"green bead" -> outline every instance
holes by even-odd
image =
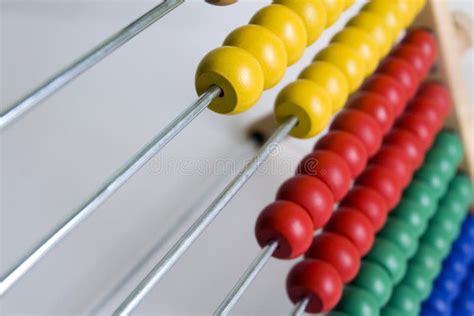
[[[404,316],[404,313],[401,311],[397,309],[390,306],[385,306],[381,311],[381,315],[386,316]]]
[[[434,142],[432,147],[441,149],[445,154],[458,164],[462,161],[464,154],[464,150],[463,145],[459,136],[455,132],[447,131],[441,131],[437,136]]]
[[[415,291],[406,286],[402,285],[397,285],[394,289],[390,300],[388,306],[392,307],[399,310],[403,312],[404,315],[414,316],[418,316],[420,309],[420,302]]]
[[[449,252],[451,245],[448,238],[444,232],[444,230],[434,223],[430,223],[430,224],[426,231],[421,238],[421,242],[432,247],[438,252],[440,257],[444,259]]]
[[[328,316],[351,316],[348,314],[343,312],[337,311],[332,311],[329,313],[325,315]]]
[[[389,274],[391,278],[394,283],[398,283],[402,278],[406,270],[407,264],[405,255],[396,244],[384,239],[376,237],[373,247],[366,257],[366,260],[377,264],[384,268]]]
[[[412,201],[416,202],[422,209],[422,211],[426,213],[428,218],[432,217],[437,207],[437,202],[438,200],[436,196],[436,192],[426,184],[415,179],[404,192],[403,197]]]
[[[382,230],[378,234],[378,236],[392,242],[399,247],[402,252],[405,256],[406,260],[414,255],[417,249],[418,245],[418,239],[416,231],[409,225],[398,219],[390,217],[386,223]]]
[[[375,299],[371,294],[364,290],[354,286],[350,285],[344,288],[342,297],[340,301],[336,307],[336,310],[346,313],[352,316],[378,316],[380,312],[377,303]]]
[[[376,302],[380,308],[386,304],[390,298],[392,291],[393,286],[393,282],[390,276],[386,270],[377,264],[363,260],[361,266],[361,267],[357,276],[352,282],[352,284],[360,288],[365,290],[371,294],[376,298]]]
[[[468,209],[460,200],[452,196],[446,195],[440,200],[439,204],[438,209],[443,212],[450,214],[457,223],[461,223],[464,219],[467,213]]]
[[[435,168],[431,165],[424,165],[417,171],[415,175],[415,179],[424,183],[431,187],[436,194],[437,199],[441,198],[446,192],[448,187],[449,179],[441,173],[437,172]]]
[[[432,148],[426,155],[424,165],[432,165],[437,171],[439,173],[444,177],[451,178],[453,177],[456,171],[458,163],[445,154],[443,150],[439,148]]]
[[[429,225],[435,225],[441,229],[445,234],[446,238],[447,238],[449,243],[452,243],[458,236],[460,232],[460,223],[455,216],[448,212],[443,208],[439,206],[438,210],[433,217]]]
[[[426,272],[432,282],[439,273],[440,272],[442,259],[439,255],[438,251],[437,251],[431,246],[427,245],[423,243],[420,243],[417,253],[412,258],[409,264],[415,264],[417,265]]]
[[[471,181],[467,175],[461,174],[457,174],[452,180],[449,184],[448,191],[449,195],[457,196],[467,207],[474,201],[474,188]]]
[[[399,203],[397,207],[390,213],[390,217],[394,217],[403,221],[412,227],[415,231],[418,238],[423,234],[427,227],[428,222],[428,218],[425,213],[420,211],[419,206],[414,202],[406,199],[402,199]]]
[[[402,284],[412,289],[417,293],[419,301],[423,301],[430,295],[432,288],[432,281],[430,276],[427,271],[416,264],[409,264],[407,271],[405,275],[400,284]]]

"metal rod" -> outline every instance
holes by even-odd
[[[184,0],[166,0],[161,3],[107,39],[52,77],[41,84],[32,91],[11,105],[7,110],[0,114],[0,130],[20,117],[58,90],[110,54],[152,24],[184,2]]]
[[[252,159],[240,172],[225,188],[211,204],[170,249],[160,261],[154,267],[114,312],[113,315],[128,315],[135,309],[148,293],[164,276],[193,243],[247,181],[257,170],[260,165],[267,159],[272,152],[275,145],[281,142],[290,131],[298,122],[296,117],[290,117],[282,124],[262,147]]]
[[[294,310],[291,315],[294,316],[299,316],[303,315],[310,301],[310,297],[306,297],[303,299],[296,305]]]
[[[2,280],[0,284],[0,297],[15,283],[35,265],[42,257],[65,237],[69,233],[91,214],[114,193],[156,154],[164,147],[198,115],[221,93],[221,89],[213,85],[207,92],[203,94],[192,104],[169,124],[153,139],[137,153],[108,180],[105,184],[74,212],[74,215],[67,220],[38,247],[8,273]]]
[[[278,246],[278,241],[273,241],[263,248],[258,255],[242,275],[234,286],[221,303],[218,307],[214,313],[214,315],[227,315],[230,311],[235,305],[243,294],[253,281],[261,270],[269,260],[271,256]]]

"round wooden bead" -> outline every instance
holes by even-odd
[[[291,83],[281,90],[276,99],[274,107],[274,112],[276,120],[281,124],[291,116],[296,116],[298,119],[298,124],[290,131],[290,135],[299,138],[309,138],[316,135],[325,129],[328,124],[331,117],[332,109],[330,98],[326,91],[310,80],[299,79]]]
[[[438,252],[439,257],[444,258],[449,252],[451,245],[448,239],[454,239],[453,236],[447,236],[444,230],[434,223],[430,223],[427,229],[421,238],[421,242],[432,247],[436,251]]]
[[[417,300],[420,302],[424,300],[428,297],[430,293],[432,288],[432,284],[430,276],[426,271],[419,266],[414,264],[409,264],[406,273],[404,277],[400,283],[401,284],[410,288],[414,290],[417,296]]]
[[[395,48],[392,53],[392,56],[400,58],[406,61],[413,66],[417,73],[419,81],[422,81],[428,72],[431,65],[424,57],[422,50],[418,47],[414,45],[402,43],[402,44]]]
[[[454,195],[458,199],[465,205],[469,205],[473,202],[474,198],[474,188],[472,183],[470,179],[467,175],[463,174],[458,174],[453,178],[449,184],[449,195],[452,196]]]
[[[392,43],[392,35],[389,29],[387,28],[383,19],[375,14],[364,11],[362,11],[351,19],[346,25],[358,28],[366,32],[377,42],[380,54],[380,57],[386,56],[390,50]]]
[[[388,272],[394,284],[398,283],[403,277],[406,271],[407,265],[406,261],[406,257],[400,249],[393,243],[385,239],[377,237],[370,252],[364,260],[378,264]]]
[[[334,65],[346,76],[349,84],[349,92],[351,93],[359,88],[365,76],[366,71],[366,67],[362,58],[351,48],[345,45],[338,43],[331,43],[331,44],[319,52],[314,59],[314,61],[325,61]]]
[[[412,169],[414,170],[418,168],[423,163],[424,155],[423,145],[417,137],[408,131],[402,129],[394,128],[386,137],[384,143],[396,146],[402,149],[409,157],[412,162]]]
[[[435,315],[453,315],[451,311],[451,305],[450,303],[447,299],[445,293],[434,287],[430,295],[426,301],[424,302],[423,306],[424,310],[426,308],[433,310]]]
[[[342,207],[337,210],[325,227],[325,231],[339,234],[351,240],[358,249],[361,255],[362,256],[366,254],[371,248],[374,242],[375,232],[371,221],[361,212],[356,209]]]
[[[369,262],[363,260],[359,272],[356,277],[352,282],[352,284],[360,288],[365,290],[376,298],[377,306],[380,308],[386,304],[390,298],[392,293],[393,283],[390,276],[387,271],[377,264]]]
[[[264,77],[264,89],[268,89],[276,85],[281,80],[287,69],[287,57],[285,48],[282,42],[274,33],[263,27],[258,25],[245,25],[231,32],[224,41],[223,45],[243,48],[254,56],[260,64]]]
[[[401,196],[401,185],[399,180],[397,176],[391,170],[375,165],[369,165],[366,169],[357,180],[357,184],[361,185],[366,186],[375,190],[385,199],[387,205],[390,210],[394,208],[400,200]]]
[[[394,115],[392,106],[388,102],[388,101],[381,96],[375,93],[366,91],[362,91],[351,97],[351,98],[347,106],[349,108],[358,110],[370,115],[379,125],[382,130],[383,134],[387,133],[391,128],[394,122],[395,117]]]
[[[339,275],[344,283],[350,282],[357,274],[360,267],[361,257],[357,248],[350,240],[343,236],[329,232],[325,232],[314,237],[313,242],[309,249],[304,256],[307,258],[321,260],[331,265],[338,271]]]
[[[437,56],[437,46],[436,41],[433,35],[429,32],[425,30],[421,29],[414,29],[409,32],[403,39],[403,43],[406,43],[414,45],[420,48],[424,55],[431,64],[436,60]]]
[[[286,48],[288,65],[291,65],[298,61],[303,54],[307,43],[307,34],[303,20],[292,10],[284,5],[273,4],[260,9],[251,19],[249,24],[253,24],[260,25],[268,29],[277,35],[281,40]]]
[[[425,164],[416,172],[415,177],[416,180],[423,182],[428,185],[433,189],[436,194],[436,196],[439,200],[446,192],[448,185],[449,179],[442,174],[438,172],[431,164]]]
[[[396,8],[399,13],[400,21],[404,29],[405,28],[412,24],[414,17],[416,13],[416,6],[415,6],[413,1],[409,0],[393,0],[391,1]]]
[[[327,14],[327,22],[326,27],[328,27],[338,20],[345,6],[345,1],[337,0],[322,0],[323,3],[325,7]]]
[[[362,10],[376,15],[383,19],[385,25],[390,33],[392,42],[395,42],[397,40],[400,33],[403,28],[400,21],[402,20],[395,6],[390,2],[382,0],[374,0],[369,2],[363,6]]]
[[[379,73],[385,74],[395,79],[405,88],[406,94],[408,99],[411,99],[415,94],[417,90],[419,82],[417,73],[414,67],[403,59],[395,57],[389,57],[382,63],[379,69]]]
[[[315,150],[310,154],[303,158],[297,169],[297,174],[309,175],[320,179],[327,185],[332,192],[336,201],[340,201],[348,191],[352,181],[350,169],[343,159],[333,152],[326,150]]]
[[[440,207],[439,209],[432,218],[431,221],[432,224],[435,225],[444,232],[444,236],[447,238],[449,243],[452,243],[458,236],[460,232],[460,224],[458,220],[448,212]]]
[[[403,189],[409,184],[412,179],[413,172],[412,165],[409,157],[403,150],[398,147],[391,145],[384,145],[374,157],[372,158],[371,163],[385,168],[391,170],[396,173],[399,179]]]
[[[236,0],[205,0],[207,3],[219,6],[224,6],[236,3],[238,1]]]
[[[407,95],[405,90],[403,86],[395,79],[390,76],[383,74],[376,74],[368,79],[364,84],[363,90],[371,92],[376,93],[385,98],[391,105],[393,109],[395,117],[398,117],[404,110],[407,104]]]
[[[464,156],[464,149],[460,137],[454,132],[446,131],[442,131],[436,136],[435,141],[433,146],[440,149],[444,151],[446,156],[450,157],[455,163],[455,164],[459,164],[462,160]]]
[[[406,188],[402,196],[407,199],[417,203],[421,211],[425,212],[430,218],[435,212],[437,208],[437,204],[436,193],[433,189],[424,183],[417,180],[413,180],[408,188]]]
[[[311,64],[302,71],[298,78],[301,79],[307,79],[312,81],[318,85],[326,91],[331,99],[332,103],[332,113],[338,112],[345,104],[348,98],[349,92],[349,83],[343,72],[337,67],[330,63],[322,61],[316,61]]]
[[[273,3],[283,5],[291,9],[301,18],[304,23],[307,35],[307,46],[311,45],[311,44],[317,40],[326,27],[327,19],[326,9],[324,5],[322,0],[274,0]]]
[[[450,217],[458,223],[462,222],[466,214],[466,208],[464,204],[460,201],[452,198],[453,197],[448,196],[444,196],[439,202],[439,206],[437,207],[441,210],[442,209],[444,213],[449,214]]]
[[[333,210],[335,201],[332,193],[326,184],[317,178],[305,175],[299,175],[291,178],[284,182],[280,187],[276,196],[276,200],[284,200],[293,202],[304,208],[310,216],[312,220],[314,230],[318,229],[324,226],[331,217]]]
[[[417,297],[416,292],[412,289],[404,285],[399,284],[394,288],[392,296],[387,305],[393,307],[401,311],[403,315],[407,315],[418,316],[420,309],[420,302]]]
[[[242,48],[226,46],[214,49],[205,56],[198,66],[195,77],[196,92],[200,95],[207,91],[213,85],[218,86],[222,91],[221,96],[213,100],[209,105],[209,109],[222,114],[236,114],[247,110],[257,102],[263,92],[264,82],[264,77],[262,69],[259,63],[254,56]]]
[[[425,121],[438,131],[442,127],[444,120],[444,115],[440,114],[435,108],[436,107],[435,102],[431,98],[423,97],[418,96],[409,105],[407,112],[414,114],[419,115],[425,119]]]
[[[374,296],[369,293],[365,290],[355,286],[352,285],[344,287],[342,298],[336,307],[336,309],[339,311],[345,312],[352,316],[379,316],[379,310],[378,305]]]
[[[397,309],[387,305],[383,307],[380,312],[381,312],[381,315],[388,316],[404,316],[403,312]]]
[[[402,199],[394,210],[390,213],[390,218],[396,218],[411,226],[417,237],[418,238],[426,231],[429,218],[426,213],[420,211],[419,206],[414,202],[406,199]]]
[[[272,241],[278,241],[278,247],[272,255],[277,258],[284,259],[290,259],[295,258],[305,253],[311,244],[313,233],[313,224],[311,218],[306,211],[302,207],[295,203],[286,201],[275,201],[262,210],[257,220],[255,228],[255,232],[258,243],[262,247],[266,246]]]
[[[427,164],[429,164],[435,168],[439,174],[446,178],[450,178],[454,176],[457,166],[457,162],[453,160],[453,158],[447,155],[445,149],[434,147],[427,152],[425,160]]]
[[[411,226],[396,218],[390,217],[386,223],[384,227],[377,236],[385,239],[393,243],[398,246],[405,256],[407,260],[410,258],[416,253],[418,245],[418,237],[416,232]]]
[[[429,125],[423,118],[424,117],[414,114],[404,114],[398,121],[396,125],[399,129],[404,129],[414,134],[420,141],[425,151],[430,148],[433,143],[436,131],[434,126]]]
[[[380,55],[378,48],[377,42],[365,32],[357,28],[353,27],[345,27],[342,31],[339,32],[332,38],[331,42],[335,43],[339,43],[351,47],[359,56],[364,62],[366,67],[365,76],[368,76],[374,72],[377,67],[379,61]]]
[[[329,264],[320,260],[312,259],[305,259],[294,266],[290,271],[287,277],[286,286],[288,295],[291,301],[296,304],[305,297],[309,297],[310,301],[305,311],[311,313],[319,313],[331,310],[341,298],[343,283],[337,271]]]
[[[383,226],[387,218],[388,211],[388,207],[383,197],[376,191],[370,188],[363,186],[354,186],[351,190],[340,204],[341,207],[345,207],[359,210],[370,219],[376,232],[379,231]]]
[[[418,91],[417,95],[429,98],[437,102],[437,106],[439,113],[443,115],[443,116],[447,116],[450,112],[453,106],[451,97],[449,91],[442,85],[438,83],[434,82],[427,82],[422,84]]]
[[[346,163],[350,169],[352,177],[355,178],[362,172],[366,165],[368,159],[366,150],[362,142],[356,137],[349,133],[341,131],[330,131],[316,143],[314,150],[326,150],[331,151],[340,156]]]
[[[348,109],[343,111],[335,118],[330,127],[330,130],[335,130],[347,132],[357,137],[365,146],[369,158],[377,152],[381,145],[383,136],[382,131],[375,120],[369,115],[361,111],[352,109]]]
[[[418,266],[426,272],[430,278],[431,283],[439,273],[441,269],[441,259],[437,253],[437,251],[430,246],[423,243],[420,243],[417,253],[411,259],[410,263]]]

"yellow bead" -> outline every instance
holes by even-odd
[[[381,56],[386,56],[390,50],[392,45],[392,40],[390,32],[386,26],[383,19],[374,14],[362,11],[348,22],[347,26],[352,26],[360,29],[366,32],[377,42]]]
[[[377,42],[365,32],[358,29],[354,27],[346,27],[341,31],[334,36],[331,42],[344,44],[354,49],[355,52],[361,57],[364,62],[366,67],[366,71],[365,75],[367,76],[373,73],[377,67],[379,62],[380,54],[378,47]]]
[[[396,7],[393,3],[385,0],[374,0],[369,2],[364,6],[362,10],[377,15],[383,19],[385,23],[385,26],[390,30],[392,42],[396,41],[400,33],[404,27],[402,22],[403,18],[401,17],[399,12]]]
[[[340,16],[344,9],[346,2],[346,0],[322,0],[323,3],[326,9],[327,15],[327,22],[326,27],[328,27],[338,20]]]
[[[366,70],[364,62],[360,56],[351,48],[345,45],[337,43],[332,43],[317,54],[314,61],[325,61],[332,64],[342,71],[349,83],[349,92],[351,93],[359,88],[365,76]]]
[[[205,56],[198,66],[195,77],[196,92],[200,95],[206,91],[213,85],[220,87],[223,92],[221,96],[212,101],[209,107],[213,111],[224,114],[234,114],[242,112],[248,109],[256,103],[262,94],[264,82],[264,77],[262,69],[259,63],[252,54],[241,48],[228,46],[225,46],[214,49]]]
[[[327,19],[326,14],[326,10],[321,0],[274,0],[273,3],[283,5],[289,8],[295,12],[303,21],[306,29],[307,35],[307,46],[308,46],[318,39],[320,35],[324,30],[326,26]]]
[[[414,1],[412,0],[391,0],[391,1],[396,8],[399,13],[399,15],[401,18],[401,23],[403,27],[404,28],[408,27],[413,21],[414,18],[417,12],[416,11],[416,5]]]
[[[415,4],[416,12],[417,14],[421,12],[424,8],[426,4],[426,0],[414,0],[414,1],[416,5]]]
[[[294,64],[303,55],[307,42],[307,36],[305,26],[301,18],[294,12],[290,9],[282,5],[273,4],[265,7],[258,11],[250,20],[250,24],[260,25],[270,30],[280,38],[285,46],[287,52],[288,66]]]
[[[355,1],[356,0],[346,0],[345,3],[345,9],[346,9],[353,5]]]
[[[287,57],[285,48],[282,42],[274,33],[263,27],[258,25],[245,25],[231,32],[224,41],[223,45],[239,47],[244,49],[253,55],[257,60],[262,68],[264,77],[264,89],[268,89],[276,85],[283,77],[287,68]]]
[[[348,98],[349,92],[349,86],[347,78],[344,75],[335,65],[322,61],[316,61],[304,69],[298,78],[310,80],[315,83],[326,91],[331,99],[332,107],[332,113],[336,113],[342,108],[343,108]]]
[[[291,130],[290,135],[299,138],[309,138],[316,135],[325,129],[329,122],[331,117],[331,101],[326,91],[310,80],[305,80],[301,79],[293,82],[287,86],[279,93],[275,102],[274,111],[276,119],[279,123],[283,123],[288,117],[295,116],[298,118],[298,124]]]

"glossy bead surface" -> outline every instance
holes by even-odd
[[[423,243],[420,243],[418,250],[414,257],[413,256],[409,264],[416,264],[419,268],[424,270],[428,275],[432,282],[440,271],[441,267],[440,260],[442,259],[437,256],[437,251],[430,246]]]
[[[344,236],[353,242],[358,249],[361,255],[365,255],[371,248],[375,237],[375,232],[370,220],[362,213],[358,210],[344,207],[340,207],[333,215],[324,229],[326,231],[335,233]]]
[[[379,314],[378,306],[374,296],[369,293],[365,290],[352,285],[351,285],[344,288],[342,297],[336,308],[338,311],[342,311],[347,313],[352,316],[378,316]]]
[[[423,165],[416,173],[415,176],[416,180],[423,182],[428,185],[433,189],[436,194],[437,199],[441,198],[446,192],[448,185],[449,178],[443,176],[442,174],[438,173],[436,169],[430,164]]]
[[[450,196],[454,196],[466,205],[471,205],[474,200],[474,188],[472,183],[470,179],[467,175],[463,174],[458,174],[453,178],[449,184],[449,192]]]
[[[438,207],[438,210],[432,218],[430,223],[438,228],[442,231],[448,242],[450,244],[458,237],[460,230],[460,224],[456,218],[449,212],[441,207]]]
[[[403,20],[399,21],[401,22],[403,27],[407,27],[411,24],[415,14],[416,13],[415,8],[415,2],[412,0],[391,0],[391,1],[399,13],[399,17]]]
[[[236,29],[227,36],[222,45],[239,47],[252,54],[258,61],[262,69],[264,77],[264,89],[268,89],[276,85],[281,80],[285,73],[287,68],[287,57],[285,48],[282,42],[274,33],[263,27],[258,25],[246,25]]]
[[[352,96],[347,106],[349,109],[353,109],[361,111],[369,115],[377,122],[381,129],[384,134],[388,132],[391,128],[393,124],[395,119],[393,110],[390,104],[383,97],[378,94],[366,91],[362,91]]]
[[[349,92],[349,83],[343,72],[337,67],[330,63],[321,61],[316,61],[311,64],[302,71],[298,78],[301,79],[307,79],[312,81],[318,85],[326,91],[331,99],[332,103],[332,113],[336,113],[342,108],[343,108],[348,98]]]
[[[327,15],[327,22],[326,27],[328,27],[338,20],[345,6],[345,1],[343,0],[322,0],[323,3],[325,7]]]
[[[360,270],[356,277],[351,284],[365,290],[374,296],[379,308],[383,307],[387,303],[390,298],[392,293],[393,283],[391,278],[387,271],[377,264],[368,262],[364,260],[361,265]]]
[[[420,268],[420,266],[412,264],[409,264],[405,275],[400,284],[402,284],[410,288],[416,292],[418,302],[422,302],[424,300],[428,297],[430,293],[432,288],[432,284],[430,276],[424,269]]]
[[[334,267],[338,272],[344,284],[350,282],[357,274],[360,267],[361,257],[357,248],[350,240],[343,236],[329,232],[325,232],[314,237],[312,244],[305,255],[306,258],[317,259],[326,262]]]
[[[273,5],[265,6],[252,17],[249,23],[263,26],[271,31],[280,38],[284,45],[287,53],[287,59],[288,65],[291,65],[298,61],[303,54],[307,44],[307,34],[303,20],[292,10],[286,6],[275,4]]]
[[[444,116],[437,111],[434,107],[434,101],[429,98],[425,97],[416,97],[410,104],[408,109],[408,113],[410,113],[422,116],[428,124],[432,125],[437,131],[442,127],[444,120]]]
[[[395,117],[398,117],[404,110],[407,104],[407,96],[404,87],[396,80],[390,76],[383,74],[376,74],[368,79],[364,84],[363,90],[371,92],[378,94],[383,97],[389,102],[392,107]]]
[[[369,35],[377,42],[380,54],[381,57],[387,55],[391,47],[392,43],[392,35],[389,30],[385,24],[384,20],[380,17],[374,14],[364,11],[362,11],[350,20],[347,24],[347,26],[355,27],[365,31]]]
[[[430,187],[424,183],[417,180],[413,180],[410,185],[403,193],[403,197],[416,203],[420,207],[420,211],[424,212],[429,217],[433,216],[437,208],[437,203],[436,192]]]
[[[378,72],[390,76],[398,81],[405,89],[408,99],[411,99],[415,94],[417,90],[419,82],[418,76],[416,71],[414,67],[403,59],[395,57],[389,57],[379,66]]]
[[[294,116],[298,117],[298,124],[291,130],[290,135],[299,138],[309,138],[316,135],[325,129],[329,122],[332,111],[331,101],[329,96],[324,89],[313,82],[308,80],[299,79],[291,83],[281,90],[276,99],[274,108],[274,112],[277,122],[282,123],[289,117]]]
[[[447,236],[442,228],[431,222],[426,231],[421,238],[421,242],[425,244],[430,246],[438,252],[440,257],[443,258],[448,254],[451,245],[448,239],[451,236]]]
[[[336,154],[327,150],[316,150],[311,153],[302,159],[297,169],[297,174],[302,174],[315,177],[323,181],[329,188],[333,194],[336,201],[341,200],[348,191],[350,187],[352,180],[350,169],[344,160]]]
[[[273,3],[283,5],[291,9],[301,18],[304,23],[307,35],[307,46],[311,45],[311,44],[317,40],[326,27],[327,19],[326,9],[324,5],[322,0],[274,0]]]
[[[412,289],[404,285],[399,284],[393,289],[393,293],[388,305],[402,311],[404,315],[418,316],[420,308],[420,303],[417,298],[416,292]]]
[[[372,13],[378,16],[384,20],[384,24],[390,33],[392,42],[396,41],[400,33],[403,28],[400,21],[402,20],[395,6],[390,2],[382,0],[372,0],[363,6],[362,10],[368,12]]]
[[[278,241],[278,247],[272,255],[281,259],[290,259],[295,258],[303,254],[309,247],[312,241],[313,229],[312,220],[305,210],[298,204],[286,201],[275,201],[262,210],[257,220],[255,228],[255,232],[258,243],[262,247],[266,246],[272,241]]]
[[[384,145],[375,156],[371,159],[371,163],[379,166],[384,167],[392,171],[396,174],[400,181],[403,189],[409,184],[412,179],[413,170],[412,165],[410,159],[406,153],[398,147],[391,145]]]
[[[389,241],[381,238],[377,237],[371,250],[367,256],[364,260],[377,264],[384,268],[390,275],[392,280],[395,284],[399,282],[403,277],[406,271],[407,265],[406,261],[406,257],[400,249],[396,245]]]
[[[433,35],[429,32],[422,29],[414,29],[409,32],[403,39],[403,43],[406,43],[414,45],[420,48],[424,55],[431,64],[436,60],[437,56],[437,46],[436,41]]]
[[[408,225],[410,225],[415,232],[418,239],[423,233],[424,233],[427,227],[429,217],[428,217],[426,213],[420,211],[419,206],[414,202],[406,199],[402,199],[397,206],[390,215],[390,217],[396,218],[404,222]]]
[[[343,284],[336,270],[329,264],[319,260],[313,259],[305,259],[294,266],[290,271],[287,277],[286,283],[287,293],[291,301],[296,305],[302,298],[310,296],[310,301],[305,311],[312,313],[319,313],[331,310],[338,302],[342,294],[342,288]]]
[[[351,47],[359,56],[364,62],[366,67],[364,68],[366,69],[365,76],[368,76],[374,72],[377,67],[379,61],[380,53],[378,47],[377,42],[365,32],[354,27],[349,27],[344,28],[343,30],[339,32],[332,38],[331,42],[335,43],[339,43]]]
[[[447,88],[440,84],[436,82],[425,82],[420,87],[417,95],[425,97],[430,98],[435,101],[438,106],[439,113],[445,116],[449,114],[451,110],[453,105],[451,96]]]
[[[378,192],[385,200],[386,204],[390,210],[395,207],[400,200],[401,196],[401,185],[399,180],[395,174],[391,170],[375,165],[369,165],[366,169],[357,180],[357,184],[371,188]]]
[[[370,188],[363,186],[354,186],[351,190],[341,202],[339,206],[349,208],[356,209],[361,212],[369,218],[373,225],[375,231],[379,231],[383,226],[387,218],[388,211],[388,207],[383,197],[376,191]]]
[[[315,230],[325,225],[331,216],[334,208],[334,198],[332,192],[324,182],[314,177],[303,175],[291,177],[281,185],[276,195],[276,200],[282,200],[294,202],[304,208],[311,217],[313,224],[313,229]]]
[[[421,80],[425,77],[431,65],[424,57],[422,50],[418,47],[414,45],[408,44],[403,44],[403,43],[392,51],[392,56],[400,58],[411,64],[416,71],[418,76],[418,79]]]
[[[352,109],[348,109],[341,112],[334,120],[331,125],[330,130],[337,130],[350,133],[358,138],[364,145],[369,157],[373,156],[377,152],[381,145],[382,141],[382,131],[375,120],[369,115],[361,111]]]
[[[403,150],[407,154],[410,159],[412,163],[413,170],[419,168],[423,162],[424,158],[424,154],[423,147],[422,143],[413,134],[408,131],[396,128],[395,127],[385,138],[384,143],[392,145],[397,146]]]
[[[446,150],[439,148],[435,146],[428,151],[425,159],[425,163],[431,165],[436,169],[439,174],[446,178],[450,178],[454,176],[458,163],[446,154]]]
[[[314,150],[328,150],[340,156],[347,164],[351,171],[352,178],[356,177],[362,172],[366,165],[368,159],[366,150],[362,142],[356,137],[349,133],[341,131],[330,131],[316,143]]]
[[[222,114],[236,114],[247,110],[257,102],[263,92],[264,82],[264,77],[262,69],[259,63],[252,54],[241,48],[226,46],[217,48],[208,53],[200,63],[196,71],[195,80],[196,91],[200,95],[207,91],[211,86],[215,85],[222,89],[222,95],[210,102],[209,109]]]
[[[403,253],[407,259],[411,258],[415,253],[417,251],[418,241],[417,233],[410,225],[405,223],[401,220],[392,217],[391,216],[377,236],[385,239],[393,243],[398,246]]]
[[[344,75],[348,81],[349,87],[350,94],[359,88],[365,76],[366,71],[366,67],[362,58],[351,48],[345,45],[338,43],[331,43],[331,44],[319,52],[314,59],[314,61],[324,61],[332,64],[338,68]]]
[[[401,311],[400,310],[390,306],[386,305],[381,310],[381,315],[386,316],[405,316],[405,314]]]
[[[425,151],[430,148],[434,140],[435,135],[436,131],[435,132],[434,126],[429,125],[423,118],[424,117],[414,114],[405,114],[400,118],[396,124],[398,128],[407,130],[411,132],[418,137],[422,144]]]
[[[456,165],[461,162],[464,156],[464,148],[459,135],[454,132],[446,131],[442,131],[436,136],[435,141],[433,146],[440,149],[445,152],[445,155],[449,157],[453,160]]]

